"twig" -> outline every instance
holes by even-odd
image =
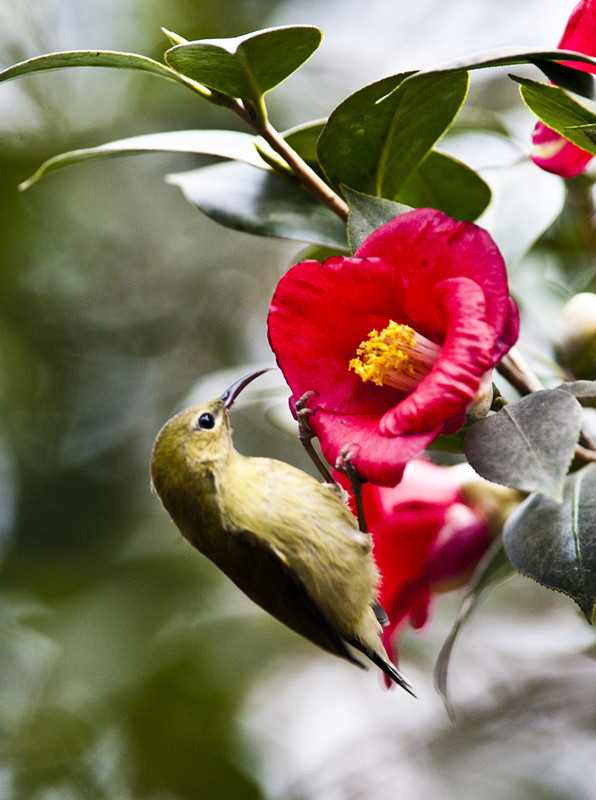
[[[312,194],[335,213],[344,221],[348,220],[349,207],[341,197],[290,147],[276,129],[267,120],[264,126],[257,125],[241,101],[235,101],[228,106],[236,114],[270,145],[273,150],[280,155],[285,162],[290,166],[301,186]]]
[[[544,389],[544,387],[538,378],[531,370],[517,349],[513,347],[509,352],[496,367],[497,371],[523,396]]]

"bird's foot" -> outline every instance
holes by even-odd
[[[313,390],[309,390],[302,395],[295,403],[295,411],[298,423],[298,437],[306,451],[326,483],[332,484],[336,483],[327,467],[322,460],[313,446],[312,441],[315,435],[310,427],[308,419],[313,412],[306,404],[309,397],[317,392]]]

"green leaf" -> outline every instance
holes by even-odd
[[[482,212],[490,200],[490,189],[476,173],[458,161],[433,150],[416,171],[399,194],[400,202],[369,195],[342,185],[341,190],[350,208],[348,227],[348,241],[353,252],[370,233],[396,216],[415,207],[431,207],[440,209],[457,219],[474,219]]]
[[[151,152],[168,152],[205,154],[242,161],[265,169],[265,163],[258,154],[256,144],[258,138],[248,134],[234,131],[209,129],[203,130],[176,131],[143,135],[115,141],[95,147],[71,151],[56,156],[44,162],[34,175],[20,185],[20,190],[25,190],[42,177],[50,172],[66,166],[91,160]]]
[[[491,198],[490,188],[482,178],[472,169],[456,159],[433,149],[397,194],[399,202],[412,207],[428,207],[440,210],[457,220],[474,221],[487,207]]]
[[[555,62],[551,62],[539,59],[532,59],[533,63],[548,77],[550,81],[561,88],[575,93],[590,99],[594,99],[594,78],[590,73]]]
[[[582,422],[582,408],[571,394],[557,389],[536,392],[506,406],[498,412],[473,424],[466,435],[464,450],[469,462],[480,475],[490,481],[526,491],[539,491],[557,501],[561,500],[561,495],[564,477],[574,454]]]
[[[342,185],[342,191],[349,206],[349,213],[347,233],[351,251],[354,252],[373,231],[400,214],[413,209],[383,198],[379,198],[354,191]]]
[[[596,381],[584,380],[564,382],[555,388],[571,393],[570,394],[584,407],[596,407]]]
[[[169,40],[173,45],[184,44],[188,42],[188,40],[176,33],[165,28],[166,27],[161,27],[161,29],[164,34]]]
[[[320,136],[325,127],[327,120],[323,119],[309,122],[283,132],[283,137],[289,146],[305,161],[311,166],[318,167],[319,165],[317,153],[317,143]]]
[[[511,66],[522,64],[535,64],[541,68],[544,62],[569,62],[573,61],[587,64],[596,67],[596,58],[572,51],[563,49],[539,50],[520,48],[514,46],[496,49],[450,61],[422,71],[426,73],[442,71],[472,70],[484,68]]]
[[[39,72],[75,67],[99,67],[137,70],[153,74],[188,85],[195,90],[201,88],[167,66],[142,55],[109,51],[93,51],[66,51],[42,55],[16,64],[0,72],[0,82]]]
[[[239,37],[209,40],[197,40],[175,46],[166,52],[165,59],[168,65],[182,74],[219,93],[243,100],[258,117],[258,122],[263,125],[265,121],[262,99],[264,94],[279,84],[303,64],[313,54],[320,44],[322,36],[320,29],[310,26],[289,26],[262,30]]]
[[[449,127],[465,98],[467,87],[467,70],[521,64],[537,64],[540,68],[551,62],[575,60],[596,66],[596,59],[564,50],[540,50],[513,48],[504,48],[452,61],[429,69],[405,73],[385,78],[361,89],[346,99],[334,110],[320,138],[318,147],[319,159],[329,181],[337,189],[342,183],[361,193],[407,202],[399,193],[407,181],[431,150],[437,140]],[[466,216],[472,218],[468,210]]]
[[[590,143],[596,146],[596,124],[587,124],[589,125],[574,126],[576,127],[571,129],[582,133],[586,136]]]
[[[562,503],[558,503],[542,495],[531,495],[514,511],[505,524],[503,538],[506,551],[515,569],[547,587],[566,594],[574,600],[590,622],[596,599],[596,464],[591,464],[568,476],[564,482]]]
[[[475,571],[452,628],[440,651],[435,668],[435,683],[437,690],[443,699],[448,712],[452,720],[456,717],[448,694],[448,675],[450,660],[456,640],[463,626],[494,587],[512,574],[512,567],[507,557],[500,536],[493,543],[479,563]]]
[[[464,453],[464,441],[468,430],[468,426],[464,426],[458,431],[452,434],[444,435],[438,435],[432,442],[428,444],[426,449],[432,451],[437,451],[453,453]]]
[[[345,224],[331,211],[297,185],[284,180],[273,173],[240,163],[225,163],[167,176],[168,182],[179,186],[189,201],[195,205],[208,216],[221,224],[234,229],[251,233],[307,242],[345,250],[347,245]]]
[[[295,264],[307,260],[315,260],[322,264],[327,258],[334,257],[338,255],[344,255],[349,256],[350,252],[346,246],[342,251],[337,247],[332,248],[315,245],[308,245],[292,256],[291,264]]]
[[[349,97],[334,110],[318,142],[319,161],[331,184],[336,188],[343,184],[358,192],[394,200],[407,181],[428,154],[437,140],[449,128],[465,99],[468,86],[468,76],[466,72],[420,74],[406,73],[386,78],[365,87]]]
[[[515,76],[511,76],[521,85],[520,90],[523,100],[536,116],[551,128],[583,149],[596,155],[596,144],[581,130],[582,126],[596,124],[596,104],[588,100],[581,98],[577,99],[558,87],[546,85]]]

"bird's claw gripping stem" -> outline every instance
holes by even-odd
[[[335,468],[339,471],[346,475],[350,483],[355,502],[360,530],[364,533],[368,532],[364,510],[362,495],[362,486],[363,480],[358,473],[353,461],[353,445],[349,444],[343,447],[336,462]]]
[[[315,436],[308,422],[309,415],[313,413],[312,409],[308,408],[306,403],[310,395],[317,393],[313,390],[309,390],[302,395],[295,403],[295,410],[298,423],[298,436],[300,441],[311,459],[326,483],[335,484],[333,477],[314,448],[312,440]]]

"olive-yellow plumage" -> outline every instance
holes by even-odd
[[[234,449],[228,411],[238,393],[262,371],[243,377],[215,400],[179,413],[160,430],[154,445],[151,460],[152,483],[158,497],[185,538],[224,572],[250,598],[283,623],[325,649],[362,666],[347,644],[363,652],[397,683],[411,692],[411,687],[388,658],[380,637],[384,614],[374,593],[379,579],[369,534],[361,532],[338,490],[285,463],[273,459],[246,457]]]

